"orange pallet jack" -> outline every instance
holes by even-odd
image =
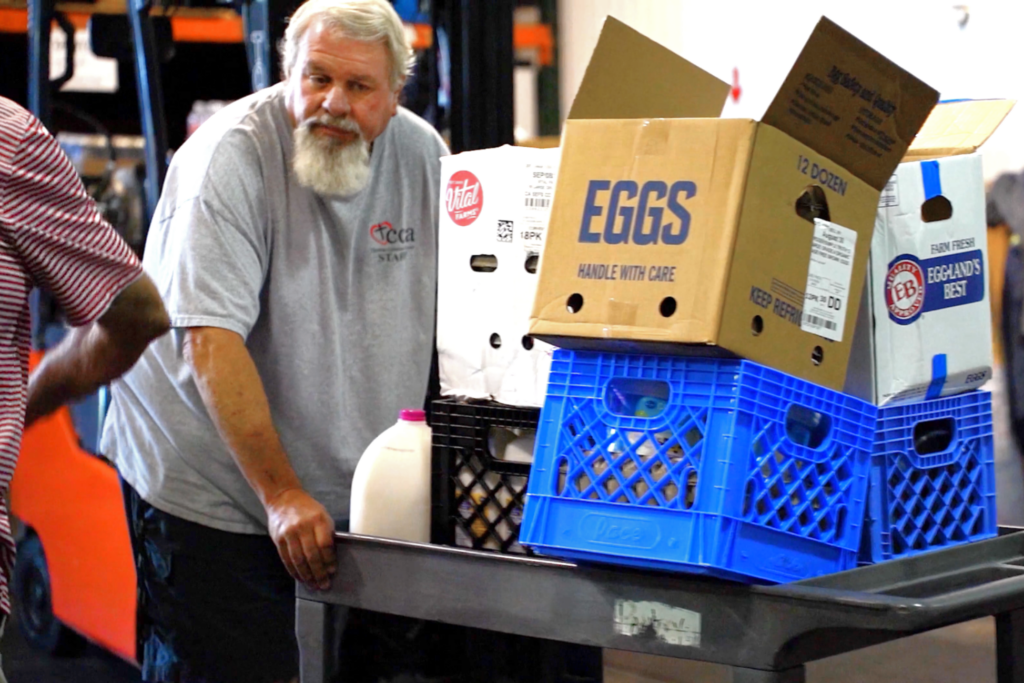
[[[55,654],[74,654],[84,646],[83,636],[132,663],[135,659],[135,571],[117,471],[112,465],[82,448],[67,406],[34,424],[24,435],[21,453],[11,487],[11,510],[21,523],[14,579],[15,606],[20,624],[30,644]],[[42,354],[33,352],[32,367]]]

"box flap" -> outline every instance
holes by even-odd
[[[905,160],[910,161],[973,153],[990,137],[1016,104],[1011,100],[966,100],[940,103],[933,110],[905,155]]]
[[[727,98],[730,86],[613,17],[608,15],[569,114],[568,119],[626,119],[719,117]]]
[[[764,117],[764,122],[780,130],[848,169],[877,190],[882,190],[938,99],[936,91],[893,63],[828,19],[822,17]]]

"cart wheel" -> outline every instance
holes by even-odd
[[[50,579],[42,543],[34,533],[29,533],[18,545],[13,578],[13,590],[15,617],[20,631],[30,646],[56,656],[73,656],[83,653],[87,640],[64,625],[52,612]]]

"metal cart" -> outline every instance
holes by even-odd
[[[316,592],[297,586],[297,631],[301,653],[301,683],[328,683],[332,668],[333,610],[338,605],[421,619],[592,646],[717,663],[732,667],[733,683],[804,683],[807,662],[986,616],[996,616],[998,683],[1024,683],[1024,530],[1004,529],[1000,538],[780,586],[747,586],[693,576],[647,572],[380,539],[337,533],[338,571],[330,591]]]

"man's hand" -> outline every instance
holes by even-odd
[[[269,534],[276,545],[282,561],[291,575],[312,590],[328,590],[331,579],[337,569],[334,548],[334,523],[324,507],[303,490],[298,488],[284,490],[266,503]]]

